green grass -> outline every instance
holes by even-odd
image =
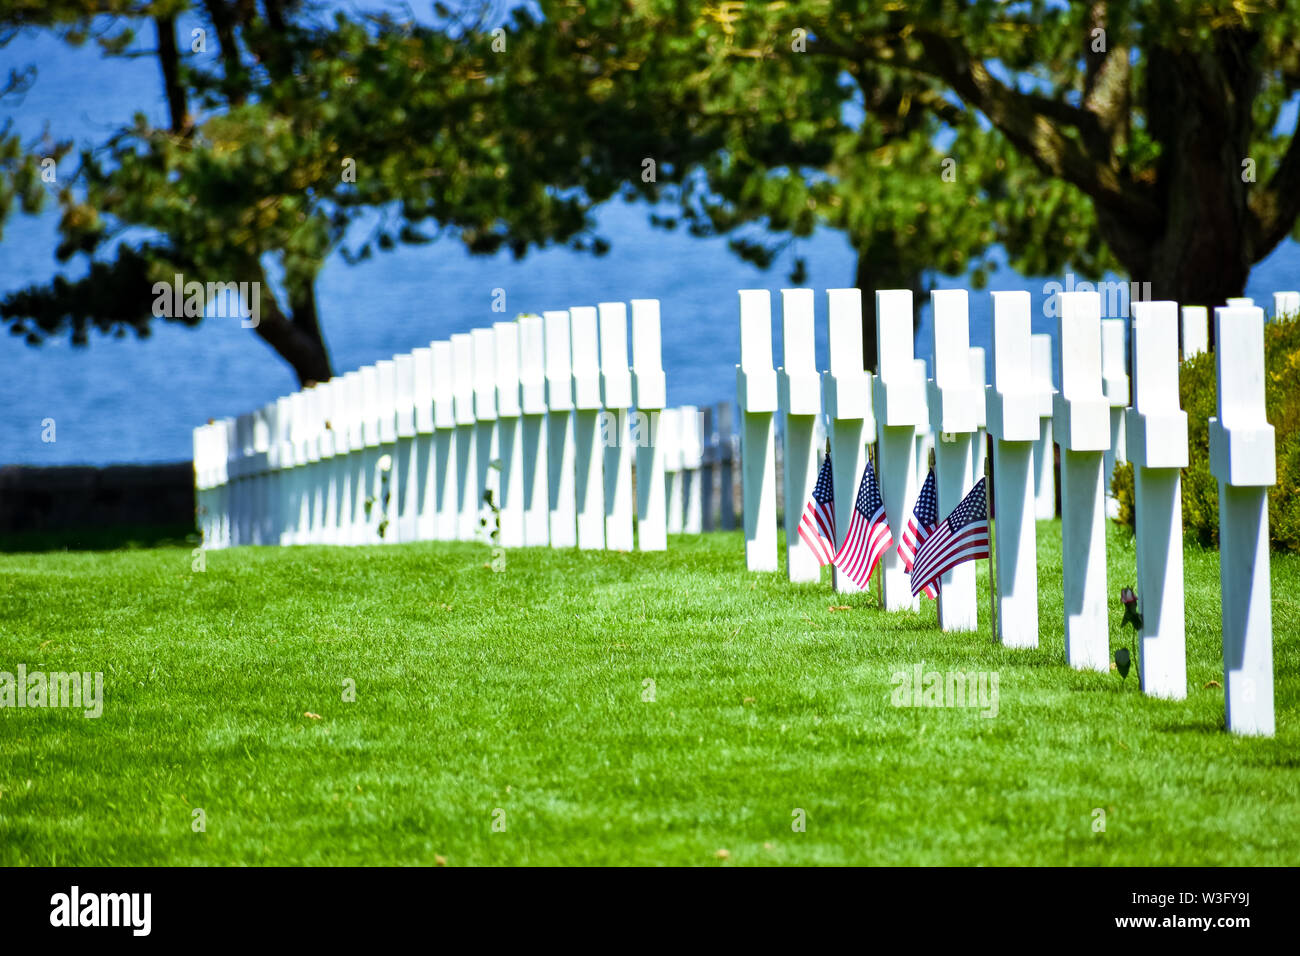
[[[986,599],[981,598],[982,634],[942,634],[929,601],[919,614],[885,614],[871,593],[840,599],[828,589],[745,572],[738,533],[674,538],[666,555],[513,551],[504,574],[490,571],[485,546],[435,544],[351,549],[248,549],[207,553],[207,572],[193,573],[188,549],[0,555],[0,669],[104,671],[105,705],[99,720],[64,709],[0,709],[0,864],[434,864],[720,864],[805,864],[1300,864],[1300,557],[1276,556],[1272,564],[1278,733],[1274,739],[1241,739],[1223,732],[1220,639],[1217,553],[1187,550],[1189,699],[1180,703],[1146,698],[1131,675],[1076,673],[1064,663],[1058,522],[1039,525],[1042,634],[1038,650],[1005,650],[988,638]],[[891,707],[891,675],[924,659],[926,670],[997,671],[1000,711]],[[1132,537],[1111,528],[1109,592],[1134,580]],[[1113,600],[1112,646],[1121,644],[1119,603]],[[206,811],[206,832],[192,831],[192,808]],[[1093,808],[1106,810],[1106,832],[1093,833]],[[791,831],[795,808],[806,811],[807,832]],[[356,702],[341,700],[346,679],[355,680]],[[492,832],[495,809],[505,810],[505,832]],[[655,702],[642,701],[645,679],[655,681]]]

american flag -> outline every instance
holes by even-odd
[[[965,561],[990,557],[989,528],[985,480],[981,478],[953,511],[925,541],[918,550],[911,574],[912,594],[916,595],[928,584],[937,583],[940,576]]]
[[[936,529],[938,521],[936,483],[934,470],[930,469],[916,504],[901,537],[897,550],[908,572],[912,570],[919,547]],[[935,581],[932,585],[926,585],[923,589],[926,596],[932,600],[937,598],[939,590],[939,582]]]
[[[865,588],[875,566],[893,544],[892,535],[889,528],[884,507],[873,468],[868,460],[859,488],[849,528],[843,545],[835,556],[833,564],[860,588]]]
[[[815,486],[802,514],[798,530],[799,537],[806,543],[816,556],[820,565],[832,564],[834,558],[835,522],[833,504],[833,481],[830,455],[827,454],[821,467]]]

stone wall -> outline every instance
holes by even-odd
[[[30,466],[0,466],[0,535],[36,532],[100,529],[122,526],[192,526],[194,522],[194,475],[191,461],[152,465],[34,467]]]

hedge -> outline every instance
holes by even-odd
[[[1300,552],[1300,316],[1292,315],[1265,324],[1266,414],[1276,433],[1277,483],[1269,493],[1270,537],[1274,551]],[[1218,486],[1209,468],[1208,419],[1216,414],[1216,374],[1214,353],[1206,352],[1182,364],[1180,375],[1181,402],[1189,420],[1189,467],[1182,469],[1182,498],[1185,537],[1207,546],[1218,546]],[[1111,487],[1120,504],[1119,522],[1131,526],[1134,522],[1132,465],[1117,465]]]

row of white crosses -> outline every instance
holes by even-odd
[[[1134,407],[1124,355],[1124,322],[1103,323],[1098,292],[1058,293],[1059,390],[1051,387],[1050,336],[1032,336],[1029,292],[993,292],[993,383],[983,383],[983,353],[970,347],[967,298],[963,290],[934,291],[933,380],[913,354],[911,293],[901,289],[876,292],[879,372],[863,370],[860,290],[828,290],[830,369],[817,376],[813,354],[813,292],[783,290],[784,366],[772,370],[770,299],[766,290],[741,291],[741,362],[738,368],[738,394],[742,417],[746,561],[750,570],[777,571],[774,470],[771,452],[774,414],[784,412],[787,574],[792,581],[817,580],[820,567],[797,532],[801,509],[815,482],[818,465],[812,422],[827,415],[834,488],[837,548],[843,544],[870,443],[877,445],[877,472],[890,526],[898,537],[919,492],[923,472],[917,465],[916,445],[927,422],[933,434],[941,520],[982,475],[983,426],[993,440],[997,631],[1006,647],[1036,647],[1040,638],[1035,521],[1041,510],[1055,442],[1060,448],[1065,645],[1067,661],[1078,670],[1110,670],[1105,531],[1109,475],[1122,451],[1134,464],[1138,587],[1142,603],[1140,682],[1150,695],[1181,700],[1187,694],[1180,471],[1188,462],[1187,419],[1178,394],[1179,306],[1172,302],[1132,303]],[[1210,421],[1210,465],[1220,484],[1222,620],[1227,727],[1243,735],[1274,733],[1267,488],[1275,482],[1274,432],[1264,417],[1263,311],[1245,299],[1215,310],[1218,415]],[[973,630],[977,626],[974,565],[967,561],[943,577],[938,615],[944,631]],[[885,609],[916,607],[900,557],[892,550],[882,562]],[[1300,295],[1282,292],[1275,301],[1280,315],[1300,310]],[[836,574],[836,590],[853,591],[853,583]],[[1182,310],[1185,351],[1189,313]]]
[[[363,544],[428,540],[484,540],[506,547],[532,546],[664,550],[667,532],[700,531],[701,414],[694,407],[665,408],[658,300],[632,300],[632,363],[628,363],[628,315],[623,302],[526,316],[460,334],[296,392],[247,414],[202,426],[194,430],[196,489],[200,527],[206,548],[249,544]],[[637,459],[636,536],[633,521],[632,447]]]
[[[785,439],[784,475],[787,572],[790,581],[817,581],[821,571],[813,552],[797,533],[803,503],[807,500],[818,476],[820,436],[817,420],[824,412],[833,472],[837,545],[841,547],[850,524],[858,483],[867,463],[867,445],[876,444],[878,481],[892,528],[902,529],[919,493],[928,443],[933,435],[940,511],[951,511],[984,473],[984,350],[970,347],[966,292],[962,290],[935,291],[935,379],[927,382],[924,361],[914,356],[911,292],[897,290],[877,292],[878,375],[864,371],[860,289],[828,289],[829,370],[817,372],[814,351],[814,292],[806,288],[782,291],[783,365],[773,369],[771,300],[767,290],[741,290],[741,361],[737,371],[738,400],[742,417],[742,478],[747,568],[751,570],[778,571],[775,472],[772,451],[776,412],[783,412]],[[963,564],[942,577],[940,620],[947,630],[972,630],[977,626],[974,568]],[[919,607],[902,560],[892,549],[883,559],[883,590],[887,609]],[[833,585],[842,594],[859,589],[847,576],[835,572]]]

